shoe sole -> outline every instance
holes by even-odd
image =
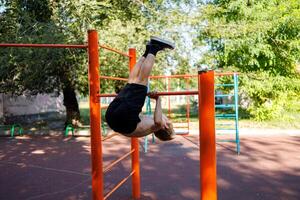
[[[175,48],[175,44],[170,41],[166,40],[163,39],[155,36],[151,36],[150,39],[153,40],[161,42],[166,44],[170,46],[172,50],[173,49]]]

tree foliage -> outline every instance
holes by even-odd
[[[150,35],[161,35],[176,40],[179,34],[177,30],[172,30],[172,26],[181,23],[178,10],[182,9],[180,1],[171,0],[165,1],[154,1],[106,0],[102,1],[90,0],[83,1],[79,0],[69,1],[61,0],[57,1],[49,0],[36,1],[32,0],[9,0],[0,2],[0,7],[4,8],[0,15],[0,42],[23,43],[55,43],[82,44],[87,41],[87,29],[96,29],[99,33],[100,43],[128,52],[128,47],[136,47],[139,56],[144,50],[144,46]],[[82,50],[60,49],[30,49],[0,48],[0,93],[8,93],[17,95],[22,94],[34,95],[40,93],[53,93],[60,94],[62,90],[65,97],[73,95],[65,95],[76,91],[83,95],[88,94],[87,73],[87,57],[86,52]],[[128,77],[128,59],[101,49],[100,54],[100,66],[102,75]],[[153,71],[154,74],[162,74],[170,70],[166,67],[174,63],[173,54],[179,61],[184,58],[178,52],[172,53],[168,52],[157,57],[157,64]],[[102,92],[111,92],[124,84],[119,82],[101,81]],[[73,98],[70,104],[76,103]],[[189,4],[194,1],[185,1]]]
[[[300,99],[299,87],[295,87],[299,82],[299,74],[296,69],[297,63],[300,59],[300,3],[296,0],[212,0],[200,9],[202,12],[200,18],[198,44],[209,46],[208,50],[203,58],[202,62],[212,65],[227,71],[236,70],[244,73],[241,75],[240,84],[243,98],[248,102],[246,108],[251,116],[258,120],[264,120],[282,117],[285,111],[291,110]]]
[[[299,38],[300,26],[300,5],[298,0],[250,0],[246,1],[242,0],[213,0],[202,10],[205,23],[202,27],[199,38],[210,46],[210,51],[207,56],[212,63],[216,63],[218,67],[224,67],[233,66],[238,67],[240,71],[246,72],[253,71],[267,71],[274,75],[279,75],[289,76],[295,73],[296,61],[299,61],[300,51],[300,42]]]

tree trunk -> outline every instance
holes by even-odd
[[[65,108],[66,106],[66,117],[65,126],[68,126],[66,125],[71,124],[75,126],[80,126],[80,112],[78,103],[75,92],[75,89],[70,86],[66,86],[63,90],[64,102],[63,101]]]

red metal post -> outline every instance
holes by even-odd
[[[140,189],[140,175],[139,156],[139,143],[138,138],[132,138],[131,141],[131,150],[135,150],[134,151],[132,154],[132,169],[134,173],[133,172],[132,179],[132,194],[134,199],[139,199],[141,194]],[[136,63],[136,51],[134,48],[130,48],[129,51],[130,58],[129,59],[129,70],[132,71]]]
[[[217,200],[216,161],[216,150],[215,127],[215,113],[214,82],[214,71],[209,71],[207,72],[199,72],[198,77],[198,86],[199,92],[198,96],[199,100],[199,125],[200,135],[199,139],[200,145],[200,182],[201,200]]]
[[[92,191],[94,200],[103,200],[103,172],[102,153],[101,130],[100,123],[101,119],[101,115],[100,102],[97,96],[100,92],[99,67],[99,57],[98,36],[97,31],[93,30],[88,30],[88,43],[89,65],[88,75],[89,77],[89,97],[90,111],[91,141],[92,175]]]

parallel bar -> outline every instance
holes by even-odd
[[[102,79],[116,80],[127,81],[129,80],[126,78],[115,77],[105,76],[100,75],[99,78]]]
[[[112,162],[107,166],[105,168],[103,171],[103,173],[106,173],[111,170],[113,166],[114,166],[121,161],[133,153],[135,151],[134,149],[132,150],[121,157]]]
[[[99,99],[97,98],[97,94],[100,90],[99,69],[100,71],[99,62],[98,39],[97,31],[91,29],[88,33],[88,41],[89,67],[88,71],[89,85],[89,95],[90,113],[91,139],[91,150],[92,172],[92,192],[93,200],[103,200],[103,167],[102,152],[101,129],[100,122],[101,124],[101,118],[100,109],[101,107]]]
[[[215,112],[214,105],[215,107],[214,86],[214,71],[209,71],[207,72],[199,72],[198,81],[198,86],[199,92],[198,96],[199,102],[198,110],[199,116],[199,125],[200,135],[199,139],[200,149],[200,182],[201,200],[217,200],[217,179],[216,172],[217,174],[216,165],[216,148],[215,125]]]
[[[114,49],[110,47],[103,45],[99,45],[100,47],[101,48],[111,51],[124,56],[129,57],[131,56],[129,55],[128,54],[116,49]]]
[[[104,200],[105,200],[115,191],[124,183],[133,175],[135,174],[135,171],[132,171],[129,175],[122,180],[109,192],[105,195]]]
[[[22,47],[20,48],[24,47],[39,48],[78,48],[87,49],[88,47],[88,45],[79,45],[73,44],[75,45],[69,44],[18,44],[4,43],[0,43],[0,47]]]

